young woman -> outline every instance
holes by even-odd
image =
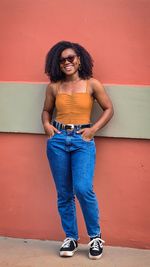
[[[77,249],[78,245],[78,230],[76,217],[75,196],[76,196],[80,204],[83,214],[88,234],[90,238],[89,247],[89,258],[94,259],[99,259],[103,251],[103,241],[101,238],[101,231],[99,221],[99,210],[96,196],[93,190],[93,180],[95,164],[95,152],[94,134],[100,129],[110,120],[113,114],[113,109],[111,101],[100,82],[92,77],[92,73],[93,61],[88,51],[79,44],[66,41],[62,41],[54,45],[47,54],[46,60],[45,73],[49,76],[51,83],[47,86],[46,97],[42,114],[42,120],[45,132],[48,136],[47,145],[47,155],[56,187],[58,199],[57,198],[58,209],[61,219],[63,229],[66,237],[60,249],[60,256],[72,256]],[[95,98],[103,110],[102,114],[99,118],[96,123],[92,125],[90,120],[92,107]],[[56,116],[54,121],[52,121],[52,115],[55,107],[56,111]]]

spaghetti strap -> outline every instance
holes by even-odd
[[[61,93],[60,92],[60,82],[58,82],[56,88],[57,94]]]
[[[88,87],[89,85],[89,80],[87,78],[86,83],[86,93],[89,93]]]

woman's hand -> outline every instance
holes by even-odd
[[[50,139],[55,133],[59,133],[60,135],[61,132],[59,130],[49,123],[45,123],[44,126],[45,133],[47,134]]]
[[[85,141],[89,141],[94,137],[95,133],[94,129],[92,127],[90,128],[85,128],[78,131],[76,132],[78,133],[82,133],[82,137]]]

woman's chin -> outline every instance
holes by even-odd
[[[67,70],[63,71],[65,75],[70,76],[71,76],[77,73],[77,71],[71,70]]]

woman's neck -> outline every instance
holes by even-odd
[[[67,82],[76,82],[80,80],[81,80],[81,79],[78,74],[79,73],[74,73],[76,74],[66,76],[64,81]]]

